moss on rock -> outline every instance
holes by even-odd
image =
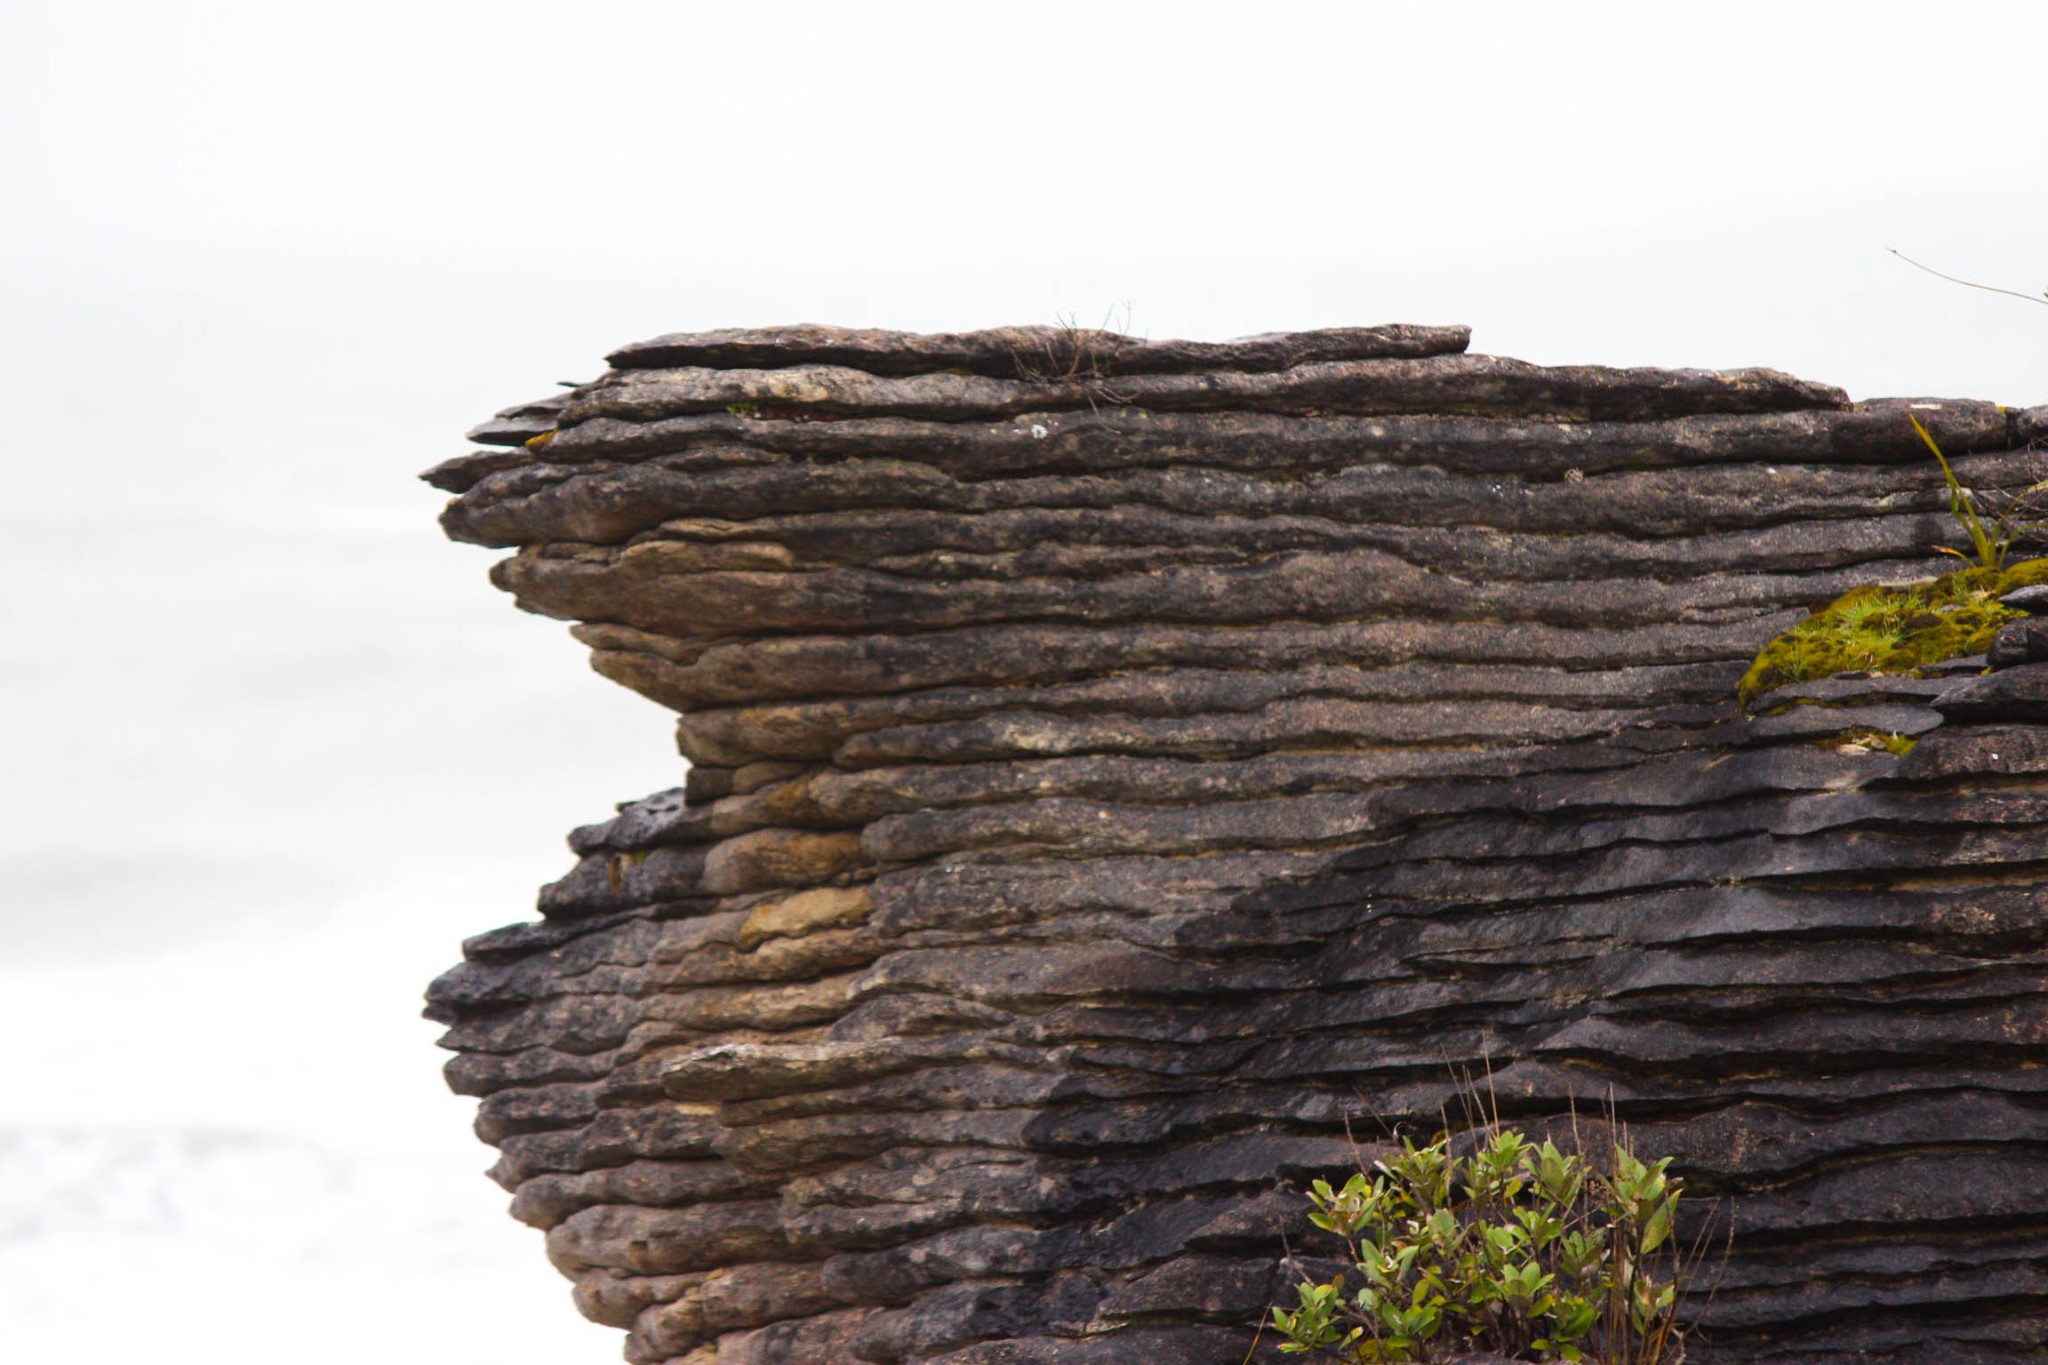
[[[1946,660],[1986,651],[1998,627],[2023,615],[1997,601],[2000,596],[2021,587],[2048,581],[2048,559],[2033,559],[2000,569],[1969,568],[1924,582],[1902,585],[1872,585],[1851,590],[1772,641],[1758,655],[1737,688],[1743,704],[1779,686],[1848,672],[1907,673]]]

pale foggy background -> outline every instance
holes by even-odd
[[[2037,4],[882,4],[162,3],[14,0],[0,11],[0,384],[7,397],[0,514],[0,1356],[11,1362],[578,1365],[616,1359],[617,1334],[578,1320],[534,1233],[506,1217],[464,1102],[444,1093],[418,993],[468,934],[527,916],[534,888],[567,868],[564,832],[681,777],[664,712],[593,676],[559,624],[520,615],[483,581],[489,555],[440,540],[440,497],[412,480],[491,410],[596,374],[609,347],[661,331],[809,320],[932,330],[1122,314],[1155,338],[1396,321],[1473,324],[1475,350],[1553,362],[1779,367],[1868,396],[1898,393],[2048,402],[2048,309],[1942,284],[1885,254],[1893,246],[1959,274],[2032,291],[2048,285],[2048,141],[2036,77],[2048,16]]]

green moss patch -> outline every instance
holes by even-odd
[[[2022,616],[1996,599],[2020,587],[2048,582],[2048,559],[2033,559],[2000,569],[1971,568],[1923,582],[1899,586],[1865,586],[1848,592],[1771,642],[1758,656],[1739,684],[1738,695],[1744,704],[1777,687],[1847,672],[1908,673],[1942,661],[1985,651],[1999,626]]]

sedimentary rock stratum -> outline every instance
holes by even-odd
[[[1737,704],[1735,685],[1759,649],[1814,607],[1857,585],[1932,576],[1954,536],[1943,479],[1908,419],[1917,415],[1976,488],[2037,480],[2048,412],[1945,399],[1863,401],[1775,372],[1548,367],[1467,353],[1464,329],[1397,325],[1192,344],[1031,327],[938,336],[803,326],[669,336],[621,349],[602,378],[500,414],[428,479],[451,493],[449,535],[512,552],[492,575],[524,608],[571,620],[601,673],[676,711],[687,780],[573,834],[574,867],[540,895],[540,919],[480,935],[430,996],[502,1181],[593,1319],[627,1330],[629,1359],[671,1365],[1237,1365],[1276,1294],[1282,1237],[1302,1238],[1302,1182],[1345,1171],[1391,1131],[1435,1129],[1471,1076],[1525,1129],[1616,1115],[1735,1228],[1692,1358],[1797,1362],[2030,1359],[2048,1330],[2048,669],[2023,642],[1919,676],[1833,677]],[[1857,735],[1918,738],[1902,756]]]

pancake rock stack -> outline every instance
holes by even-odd
[[[538,1226],[589,1317],[628,1330],[627,1359],[669,1365],[1238,1365],[1306,1227],[1300,1185],[1457,1112],[1463,1079],[1487,1076],[1502,1118],[1531,1130],[1613,1114],[1735,1226],[1691,1359],[1795,1362],[2028,1360],[2048,1336],[2048,669],[2015,631],[1995,673],[1968,659],[1944,677],[1833,677],[1736,705],[1735,685],[1755,651],[1815,606],[1856,585],[1934,575],[1954,534],[1940,473],[1907,419],[1919,415],[1975,487],[2031,483],[2048,414],[1966,401],[1865,402],[1777,373],[1552,368],[1465,353],[1464,329],[1385,326],[1187,344],[1050,328],[923,336],[809,327],[669,336],[623,349],[595,382],[504,413],[472,434],[485,448],[432,470],[454,538],[517,551],[493,575],[525,608],[572,620],[600,672],[677,711],[688,781],[574,833],[575,868],[540,894],[541,919],[479,936],[430,996],[518,1217]],[[1900,757],[1869,736],[1919,738]]]

